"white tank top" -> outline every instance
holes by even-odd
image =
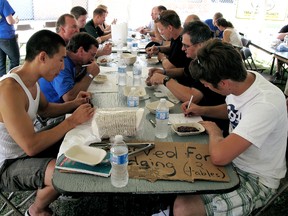
[[[11,159],[20,157],[25,155],[25,153],[20,147],[12,138],[9,134],[4,124],[5,123],[0,122],[0,167],[2,166],[5,159]],[[16,73],[10,73],[0,78],[0,81],[10,77],[16,80],[23,89],[28,97],[29,103],[28,111],[27,112],[33,122],[35,120],[39,104],[40,98],[40,89],[38,83],[36,83],[37,91],[36,97],[34,100],[30,92],[21,79]]]

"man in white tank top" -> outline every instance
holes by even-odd
[[[48,30],[41,30],[32,35],[27,44],[25,61],[22,66],[12,69],[9,74],[1,78],[0,83],[0,190],[6,190],[11,191],[36,189],[37,193],[34,203],[30,206],[25,215],[52,215],[53,212],[48,207],[59,195],[52,185],[52,176],[55,166],[56,156],[45,150],[49,149],[62,139],[67,132],[78,125],[89,120],[94,115],[94,110],[89,103],[87,103],[90,94],[86,92],[80,92],[76,99],[70,102],[59,104],[48,103],[44,96],[40,91],[38,80],[42,77],[50,81],[64,68],[64,57],[66,56],[65,43],[63,39],[58,35]],[[44,117],[56,117],[72,111],[75,110],[72,115],[53,128],[45,131],[36,133],[34,130],[33,123],[37,113]]]

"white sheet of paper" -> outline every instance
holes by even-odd
[[[203,121],[202,117],[201,116],[197,116],[185,117],[183,113],[178,113],[180,114],[169,114],[169,122],[172,124],[183,123],[187,123]]]

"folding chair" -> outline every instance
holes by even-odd
[[[11,200],[15,194],[15,192],[12,192],[7,196],[6,197],[4,193],[0,191],[0,197],[4,202],[4,203],[0,209],[0,213],[5,209],[8,204],[12,209],[3,216],[7,216],[13,214],[11,213],[16,213],[14,214],[24,216],[24,213],[21,212],[20,209],[22,206],[26,204],[29,200],[35,196],[36,192],[37,191],[34,191],[31,193],[25,198],[17,205],[12,202]]]
[[[257,67],[252,57],[252,55],[251,50],[247,47],[243,46],[240,50],[241,55],[245,65],[246,69],[256,71],[261,73],[266,69],[261,69],[257,68]]]
[[[252,215],[255,216],[259,216],[263,214],[274,202],[283,192],[287,191],[288,187],[288,172],[286,172],[286,174],[285,178],[282,179],[280,183],[280,187],[278,189],[276,194],[272,196],[268,202],[262,207],[252,212]],[[286,164],[288,164],[288,156],[287,158],[288,148],[286,151]],[[288,139],[287,142],[288,144]]]
[[[248,48],[251,43],[251,40],[249,40],[243,37],[241,37],[241,41],[243,46]]]

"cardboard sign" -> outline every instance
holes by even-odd
[[[192,182],[195,180],[206,180],[227,182],[230,180],[224,167],[217,166],[213,165],[211,161],[207,144],[201,144],[177,142],[160,142],[155,144],[155,148],[143,152],[135,156],[129,158],[129,178],[135,178],[146,179],[152,182],[158,179],[171,180],[179,180]]]

